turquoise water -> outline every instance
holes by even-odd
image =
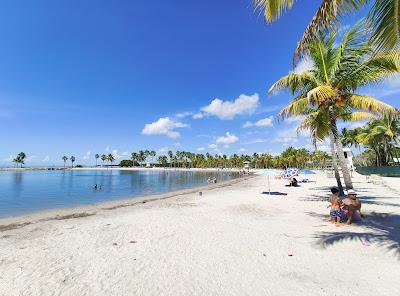
[[[0,217],[14,216],[47,209],[71,207],[121,199],[163,193],[206,185],[208,177],[216,177],[219,182],[235,178],[238,174],[225,172],[168,171],[168,172],[155,170],[141,171],[107,170],[79,170],[74,171],[68,170],[58,171],[6,171],[0,172]],[[93,190],[95,184],[101,185],[102,189]]]
[[[400,177],[400,166],[384,166],[382,167],[357,167],[356,170],[359,173],[363,175],[369,175],[373,174],[380,175],[386,177]]]

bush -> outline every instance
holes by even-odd
[[[132,167],[133,165],[133,161],[131,160],[122,160],[119,165],[121,167]]]

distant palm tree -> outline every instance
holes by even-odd
[[[62,159],[64,162],[64,169],[66,166],[66,161],[68,161],[68,157],[67,156],[63,156]]]
[[[143,163],[144,161],[145,163],[146,157],[147,156],[145,151],[141,150],[138,153],[138,161],[141,166]]]
[[[152,150],[149,152],[149,154],[152,158],[152,162],[154,162],[154,158],[156,155],[156,151]]]
[[[95,154],[96,167],[97,167],[97,163],[99,158],[100,158],[100,155],[99,154]]]
[[[75,161],[75,157],[73,156],[71,156],[70,159],[72,166],[73,169],[73,164]]]
[[[22,163],[23,165],[26,157],[26,156],[24,152],[20,152],[13,161],[17,166],[19,163],[22,169]]]
[[[114,157],[111,153],[107,155],[107,159],[111,164],[112,166],[113,161],[116,159]]]
[[[108,160],[107,159],[107,157],[104,153],[101,157],[102,163],[103,161],[103,167],[104,165],[104,161]]]
[[[138,153],[134,152],[131,154],[132,164],[134,167],[135,165],[138,161]]]
[[[168,154],[170,166],[171,167],[172,167],[172,163],[173,153],[170,149],[168,152]]]

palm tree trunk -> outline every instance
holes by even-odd
[[[343,187],[341,182],[340,175],[338,168],[335,150],[334,143],[334,137],[332,132],[329,133],[330,139],[330,145],[332,156],[332,163],[334,170],[335,177],[337,182],[338,189],[341,196],[343,193]]]
[[[341,167],[344,180],[347,189],[353,189],[353,186],[348,166],[347,166],[343,150],[342,144],[339,138],[339,133],[337,128],[335,116],[334,115],[333,106],[329,106],[329,113],[331,130],[333,134],[337,150],[337,152],[339,160],[340,167]]]

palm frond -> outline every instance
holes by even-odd
[[[318,80],[310,73],[306,71],[299,74],[297,73],[291,73],[288,75],[283,77],[272,85],[269,90],[268,92],[271,93],[275,91],[281,90],[284,89],[288,89],[293,93],[309,88],[313,88],[319,84]]]
[[[295,53],[295,63],[297,62],[299,57],[308,50],[307,45],[311,42],[322,32],[328,29],[335,29],[339,26],[338,18],[342,16],[348,12],[353,12],[368,2],[368,0],[324,0],[310,22],[297,45]]]
[[[265,21],[269,23],[273,22],[276,20],[284,13],[288,10],[291,9],[294,3],[294,0],[253,0],[254,6],[256,11],[257,10],[262,11]]]
[[[306,114],[309,110],[309,102],[307,98],[299,98],[301,99],[294,100],[287,106],[279,112],[278,117],[279,118],[283,119],[288,117],[302,115]]]
[[[399,48],[400,40],[400,0],[376,0],[370,14],[369,13],[369,18],[373,27],[374,31],[372,36],[372,40],[376,47],[378,51],[386,51],[390,50],[394,48]]]
[[[349,99],[349,105],[353,108],[361,110],[364,110],[377,113],[382,113],[397,114],[398,112],[394,107],[381,101],[365,95],[361,95],[353,94]]]
[[[311,103],[320,105],[322,104],[326,104],[328,100],[329,101],[333,101],[331,100],[338,95],[338,94],[335,89],[328,85],[319,85],[307,93],[307,97]]]
[[[355,111],[357,112],[351,112],[347,118],[344,117],[343,120],[348,121],[357,121],[372,120],[377,118],[377,116],[371,113],[359,111]]]

